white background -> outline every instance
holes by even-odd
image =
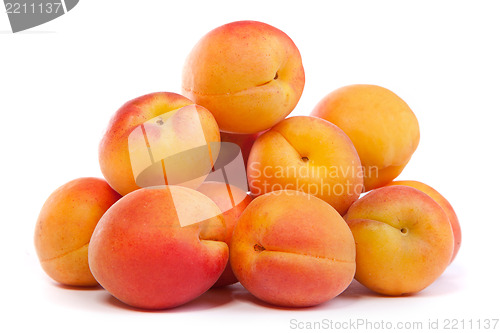
[[[422,321],[425,329],[429,320],[462,319],[500,318],[498,257],[500,228],[498,196],[500,85],[500,7],[496,1],[414,1],[214,1],[102,1],[82,0],[72,11],[60,18],[25,32],[12,34],[2,6],[0,14],[0,49],[1,221],[1,331],[19,331],[26,328],[55,332],[135,332],[139,331],[178,332],[193,328],[219,332],[292,332],[290,320],[308,321],[331,320],[340,322],[361,319],[381,322]],[[140,311],[123,306],[100,288],[86,290],[63,287],[51,281],[40,268],[33,245],[33,233],[38,213],[45,200],[54,189],[72,179],[84,176],[101,176],[97,156],[97,146],[109,119],[115,110],[128,100],[153,91],[180,91],[181,70],[186,55],[201,36],[217,26],[241,19],[259,20],[280,28],[292,38],[301,52],[306,74],[306,86],[301,100],[291,115],[308,114],[324,95],[341,86],[356,83],[378,84],[394,91],[410,105],[419,120],[421,131],[420,144],[410,163],[399,178],[420,180],[438,189],[454,206],[463,228],[463,245],[455,261],[435,283],[416,296],[396,298],[376,296],[355,282],[336,299],[315,308],[288,310],[267,306],[253,298],[240,286],[210,292],[183,307],[159,312]]]

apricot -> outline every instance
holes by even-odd
[[[398,96],[390,90],[376,85],[358,84],[340,88],[330,93],[317,104],[311,115],[325,119],[340,127],[351,139],[358,153],[364,169],[364,183],[365,191],[380,187],[388,183],[399,175],[407,164],[418,145],[420,136],[418,121],[409,106]]]
[[[229,184],[217,182],[204,182],[197,190],[204,194],[216,203],[221,210],[222,211],[226,227],[226,234],[225,241],[229,248],[230,247],[233,231],[236,224],[241,214],[252,200],[252,198],[243,190],[235,186]],[[221,287],[236,283],[238,281],[233,272],[229,263],[228,263],[222,275],[214,285],[214,287]]]
[[[438,203],[442,207],[446,214],[451,224],[452,229],[454,238],[454,251],[450,263],[454,260],[456,256],[461,245],[462,238],[461,229],[458,218],[452,206],[447,199],[432,187],[421,182],[408,180],[401,181],[394,181],[388,184],[388,186],[395,185],[403,185],[412,187],[421,191],[428,195]]]
[[[214,202],[198,191],[179,186],[168,186],[164,187],[139,189],[125,196],[109,209],[103,216],[96,227],[89,244],[89,262],[90,268],[97,281],[116,298],[131,306],[147,309],[162,309],[175,307],[191,301],[202,294],[214,284],[223,272],[228,259],[228,250],[224,220],[220,210]]]
[[[235,227],[230,249],[230,262],[234,272],[239,281],[251,294],[264,301],[278,306],[299,307],[313,306],[330,300],[345,290],[352,280],[355,272],[355,246],[353,237],[345,222],[335,209],[322,200],[302,192],[287,190],[282,190],[265,194],[253,200],[243,212]]]
[[[54,191],[45,202],[38,217],[35,229],[34,242],[36,251],[43,270],[53,279],[62,284],[74,286],[93,286],[98,284],[89,270],[88,257],[88,244],[95,227],[101,217],[121,196],[117,193],[102,179],[88,177],[75,179],[65,184]]]
[[[252,147],[254,143],[258,136],[262,134],[261,132],[257,133],[247,134],[240,134],[225,132],[221,131],[220,138],[221,142],[227,142],[236,144],[240,148],[245,167],[248,163],[248,158]]]
[[[174,93],[160,92],[142,96],[125,103],[113,116],[99,145],[99,161],[102,173],[111,186],[118,192],[123,195],[140,188],[164,185],[180,185],[195,188],[201,184],[211,169],[217,158],[220,142],[219,129],[215,120],[211,113],[203,107],[195,105],[189,99]]]
[[[182,93],[196,103],[205,107],[213,113],[222,131],[238,133],[255,133],[268,129],[283,119],[294,109],[300,98],[304,87],[305,78],[300,53],[293,41],[283,31],[264,23],[253,21],[238,21],[221,26],[207,33],[194,47],[185,62],[182,78]]]
[[[301,191],[314,195],[330,204],[342,215],[359,196],[363,189],[363,172],[360,161],[355,148],[346,134],[336,126],[329,122],[315,117],[299,116],[285,119],[257,138],[250,153],[247,169],[248,182],[252,195],[257,196],[276,190],[288,189]]]
[[[356,273],[355,278],[362,284],[374,291],[382,294],[395,296],[400,295],[417,293],[431,284],[444,272],[450,261],[453,253],[453,233],[447,216],[442,208],[431,197],[416,189],[408,186],[394,185],[373,190],[355,202],[344,217],[350,227],[356,243]]]

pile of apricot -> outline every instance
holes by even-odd
[[[395,181],[409,161],[419,142],[419,124],[410,107],[393,92],[380,86],[360,84],[342,87],[331,92],[314,107],[310,115],[289,117],[302,95],[305,79],[301,56],[294,42],[281,30],[262,22],[240,21],[218,27],[201,38],[187,57],[182,76],[181,93],[156,92],[127,101],[112,117],[99,146],[99,161],[104,178],[79,178],[59,187],[45,202],[35,227],[35,246],[42,267],[49,276],[59,283],[82,287],[100,285],[119,300],[131,306],[149,309],[164,309],[178,306],[193,300],[213,287],[222,287],[238,282],[257,298],[274,305],[292,307],[312,306],[331,300],[345,290],[354,278],[375,292],[386,295],[414,294],[427,287],[441,275],[456,256],[462,238],[456,214],[447,200],[429,185],[415,181]]]

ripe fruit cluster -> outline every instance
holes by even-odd
[[[100,285],[122,302],[139,308],[160,309],[176,307],[194,299],[213,287],[222,287],[239,282],[255,297],[274,305],[293,307],[313,306],[330,300],[345,290],[354,278],[373,291],[387,295],[413,294],[425,288],[441,275],[456,255],[462,241],[458,219],[449,202],[430,186],[416,181],[394,181],[409,161],[419,142],[419,125],[413,112],[403,100],[388,89],[372,85],[351,85],[335,90],[318,103],[309,116],[287,117],[298,103],[304,87],[305,79],[300,53],[291,39],[283,32],[269,25],[253,21],[241,21],[224,25],[209,32],[194,47],[185,63],[182,80],[182,94],[164,92],[148,94],[125,103],[113,116],[99,146],[99,162],[105,179],[79,178],[60,187],[47,200],[39,216],[35,231],[35,245],[42,267],[50,277],[63,284],[78,286]]]

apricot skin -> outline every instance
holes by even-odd
[[[450,264],[454,260],[460,248],[462,240],[462,236],[460,224],[457,215],[449,201],[436,190],[430,186],[425,184],[421,182],[408,180],[404,180],[400,181],[393,181],[386,186],[397,185],[403,185],[412,187],[417,189],[423,192],[428,195],[438,203],[443,209],[448,217],[452,227],[454,238],[454,250]]]
[[[444,272],[450,261],[453,251],[453,233],[448,219],[443,209],[431,197],[416,189],[408,186],[396,185],[384,187],[371,191],[353,204],[344,217],[352,232],[356,243],[356,280],[370,289],[381,294],[394,296],[417,293],[431,284]]]
[[[215,202],[222,211],[226,227],[226,236],[225,241],[229,248],[230,247],[233,231],[240,216],[244,210],[253,199],[244,191],[234,186],[231,186],[225,183],[213,182],[204,182],[197,190],[204,194]],[[213,287],[222,287],[236,283],[238,281],[232,270],[229,261],[224,271]]]
[[[407,164],[418,145],[420,137],[418,121],[410,108],[401,98],[391,91],[380,86],[363,84],[357,84],[343,87],[330,93],[321,100],[312,111],[311,115],[325,119],[340,127],[351,139],[359,155],[364,169],[364,183],[365,191],[384,186],[399,175]]]
[[[355,246],[353,237],[342,217],[329,205],[320,199],[302,192],[287,190],[266,193],[253,200],[240,217],[234,231],[230,251],[230,260],[234,273],[243,286],[256,297],[270,304],[289,307],[303,307],[316,305],[330,300],[345,290],[352,280],[355,272]]]
[[[289,189],[302,191],[314,195],[330,204],[342,215],[359,196],[363,189],[363,173],[359,157],[349,137],[339,128],[330,122],[315,117],[305,116],[296,116],[285,119],[263,134],[258,137],[251,149],[247,169],[247,175],[249,186],[253,196],[257,196],[275,190]]]
[[[112,189],[103,179],[93,178],[79,178],[69,182],[55,190],[49,197],[43,206],[37,220],[34,238],[35,248],[43,270],[53,279],[62,284],[74,286],[94,286],[98,284],[90,271],[88,261],[88,244],[95,227],[101,217],[121,196]]]
[[[221,142],[226,142],[233,143],[239,146],[245,166],[247,165],[250,152],[253,145],[258,136],[262,133],[261,132],[257,133],[247,134],[240,134],[225,132],[221,132],[220,134],[221,138]]]
[[[99,146],[99,161],[102,173],[111,186],[120,194],[125,195],[140,188],[137,184],[134,176],[129,149],[129,136],[134,129],[151,119],[172,111],[178,110],[194,103],[187,98],[176,93],[164,92],[157,92],[138,97],[127,102],[116,111],[110,121]],[[220,142],[220,133],[216,122],[211,113],[200,106],[196,106],[198,117],[197,121],[201,124],[203,133],[199,133],[207,143]],[[180,142],[188,143],[190,138],[184,138],[189,122],[185,121],[178,124],[174,129]],[[187,172],[192,164],[187,163],[182,169]],[[165,185],[158,183],[157,185]]]
[[[175,186],[167,186],[159,188],[146,188],[135,191],[122,198],[101,218],[92,236],[89,246],[89,260],[90,268],[96,279],[114,297],[131,306],[146,309],[166,309],[182,305],[200,296],[214,284],[223,272],[228,260],[228,248],[225,242],[225,224],[220,210],[214,202],[200,192],[185,187]]]
[[[238,21],[221,26],[207,33],[194,47],[185,62],[182,78],[182,93],[196,103],[205,107],[213,113],[222,131],[244,134],[255,133],[268,129],[286,117],[295,107],[301,97],[305,81],[304,71],[299,51],[291,39],[283,31],[264,23],[253,21]]]

